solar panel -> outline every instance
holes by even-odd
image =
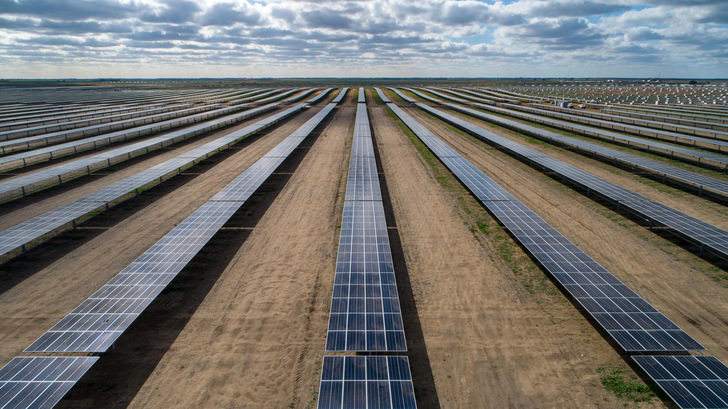
[[[141,313],[193,258],[241,206],[245,201],[286,158],[277,151],[274,157],[264,156],[199,208],[75,309],[27,348],[25,352],[105,352]],[[311,130],[314,123],[320,123],[336,104],[329,104],[326,108],[307,121],[301,128]],[[287,138],[295,138],[300,143],[303,139],[303,134],[295,132]],[[288,145],[291,151],[296,147]]]
[[[632,358],[670,397],[681,409],[728,408],[728,367],[713,356],[633,356]]]
[[[631,191],[573,166],[547,156],[543,153],[520,144],[507,138],[496,135],[476,125],[418,102],[418,107],[437,117],[503,149],[514,156],[526,158],[526,162],[535,167],[539,167],[560,175],[562,180],[567,180],[617,204],[620,208],[644,218],[653,224],[668,227],[673,234],[700,246],[701,253],[706,250],[728,260],[728,232]]]
[[[322,367],[318,405],[318,409],[352,409],[356,408],[375,409],[416,409],[416,404],[413,385],[407,356],[325,356]]]
[[[387,228],[367,112],[364,104],[358,103],[341,228],[326,346],[327,351],[406,351],[406,343]]]
[[[496,124],[543,139],[549,142],[564,145],[581,153],[592,157],[596,155],[613,163],[617,162],[628,165],[632,168],[648,172],[666,179],[695,187],[698,193],[711,192],[728,197],[728,183],[723,181],[661,163],[639,156],[630,154],[576,138],[566,136],[509,119],[454,104],[446,104],[447,107],[477,118],[483,119]]]
[[[515,238],[563,287],[626,352],[683,351],[704,348],[615,277],[531,210],[462,157],[450,157],[440,158]],[[424,127],[410,128],[429,148],[432,141],[439,138]],[[417,122],[393,103],[388,107],[407,124]],[[437,149],[440,145],[433,145],[433,153]]]
[[[376,87],[374,88],[378,95],[381,100],[385,103],[389,103],[392,101],[387,97],[386,97],[380,88],[376,88]]]
[[[0,370],[0,408],[7,409],[45,409],[54,407],[72,387],[88,370],[99,357],[49,357],[17,357],[12,360]]]
[[[416,102],[415,100],[409,97],[397,89],[393,88],[390,87],[389,89],[394,92],[401,98],[407,102],[412,103]]]
[[[339,93],[332,101],[332,103],[336,103],[337,104],[342,101],[349,89],[350,88],[343,88]]]
[[[360,103],[365,103],[366,101],[365,97],[364,88],[361,88],[360,86],[358,93],[358,98],[357,102]]]
[[[316,103],[322,99],[333,90],[335,89],[333,88],[327,88],[320,93],[316,96],[306,101],[306,102],[311,104]]]

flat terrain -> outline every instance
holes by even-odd
[[[328,319],[356,105],[355,90],[271,177],[56,407],[68,408],[315,408]],[[419,408],[673,408],[668,398],[652,396],[642,403],[618,397],[602,385],[603,374],[614,370],[640,383],[629,359],[605,338],[437,159],[368,91],[368,105],[377,154],[416,393]],[[268,130],[250,138],[134,198],[0,266],[0,365],[4,365],[201,205],[323,107],[323,101]],[[405,110],[534,211],[707,348],[709,353],[728,363],[728,289],[721,264],[712,264],[683,246],[619,214],[615,210],[413,107]],[[727,207],[579,155],[540,143],[467,116],[455,115],[724,229],[728,229]],[[265,117],[269,113],[32,196],[0,206],[0,231]]]

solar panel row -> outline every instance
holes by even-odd
[[[386,97],[380,88],[375,87],[374,89],[377,93],[380,99],[385,103],[389,103],[392,101],[387,97]]]
[[[529,164],[555,172],[564,179],[583,187],[589,192],[599,195],[619,205],[621,209],[631,212],[647,220],[652,224],[666,227],[674,234],[700,246],[700,252],[708,251],[723,258],[728,259],[728,232],[636,193],[563,162],[552,158],[536,150],[526,147],[507,138],[496,135],[476,125],[423,104],[417,104],[418,107],[484,140],[497,146],[514,155],[525,159]]]
[[[311,94],[317,90],[317,88],[312,88],[307,90],[306,90],[295,96],[286,99],[282,102],[288,103],[291,103],[299,100]]]
[[[327,351],[406,351],[406,343],[394,270],[377,170],[375,154],[366,105],[358,102],[357,108],[336,268],[326,347]],[[358,408],[381,409],[416,409],[416,404],[409,362],[406,356],[324,356],[318,402],[318,409],[345,409]],[[363,94],[360,88],[360,99]]]
[[[394,92],[401,98],[405,101],[411,103],[417,102],[415,100],[409,97],[396,88],[392,88],[390,87],[389,89]]]
[[[442,141],[435,135],[394,104],[388,104],[394,112],[473,193],[483,204],[513,235],[518,242],[533,256],[624,350],[629,352],[680,351],[704,348],[653,307],[523,204]]]
[[[327,351],[406,351],[406,344],[398,294],[373,145],[366,105],[362,103],[357,108],[340,237],[326,345]]]
[[[349,89],[350,88],[343,88],[340,92],[332,101],[332,103],[336,103],[337,104],[342,101]]]
[[[337,105],[329,104],[199,208],[64,318],[27,348],[26,352],[44,353],[49,352],[105,352],[121,334],[214,235],[286,158]],[[79,376],[58,379],[69,382],[56,388],[54,403],[61,398],[97,358],[68,358],[73,359],[89,359],[82,362],[84,369],[80,372],[78,361],[66,360],[52,366],[51,372],[58,374],[73,372]],[[16,358],[0,370],[0,379],[24,379],[28,370],[18,361],[27,358]],[[23,402],[32,402],[38,399],[46,399],[44,388],[32,387],[22,394]],[[18,398],[11,394],[0,395],[0,407],[4,408]],[[51,357],[29,358],[32,359],[50,359]]]
[[[358,91],[358,96],[357,103],[365,103],[366,101],[364,90],[364,88],[360,87]]]
[[[336,88],[327,88],[320,93],[316,96],[306,101],[308,103],[312,104],[316,103],[322,99],[327,95],[333,90]]]
[[[447,107],[477,118],[483,119],[495,124],[533,136],[546,141],[568,147],[591,157],[596,156],[615,164],[619,163],[632,169],[650,173],[659,177],[663,180],[668,180],[686,186],[692,186],[700,194],[707,192],[728,198],[728,183],[723,181],[675,167],[639,156],[634,155],[579,139],[567,136],[499,116],[493,115],[454,104],[445,104]]]

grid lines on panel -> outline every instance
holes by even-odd
[[[713,356],[667,356],[663,355],[655,356],[642,355],[631,357],[682,409],[728,408],[728,367]]]
[[[406,344],[394,269],[371,134],[367,112],[365,104],[358,104],[357,109],[338,251],[326,346],[327,351],[406,351]]]
[[[318,405],[318,409],[348,409],[355,408],[378,409],[416,409],[413,385],[407,356],[325,356],[323,362]]]
[[[51,409],[87,371],[98,358],[94,357],[16,357],[0,370],[0,407],[4,409]]]

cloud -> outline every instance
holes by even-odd
[[[72,0],[0,0],[0,52],[5,76],[42,75],[49,72],[80,73],[102,77],[141,72],[154,76],[175,76],[196,74],[200,76],[343,75],[532,76],[563,75],[566,67],[578,67],[587,75],[593,73],[635,76],[634,67],[640,67],[647,76],[652,70],[667,75],[710,76],[725,75],[728,11],[721,0],[487,0],[316,0]]]

